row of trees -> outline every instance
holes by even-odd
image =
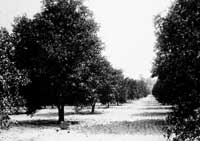
[[[168,130],[169,137],[174,136],[173,140],[177,141],[181,140],[182,141],[190,140],[191,141],[200,139],[200,99],[200,25],[199,27],[200,19],[200,1],[196,0],[175,0],[168,13],[165,17],[159,16],[156,17],[156,28],[157,42],[156,47],[157,57],[155,60],[153,71],[153,76],[157,76],[158,80],[153,89],[153,93],[157,99],[161,102],[165,104],[170,104],[174,106],[173,111],[168,117],[168,121],[171,125]]]
[[[31,19],[24,16],[16,18],[13,25],[12,33],[8,33],[4,27],[0,31],[0,51],[1,55],[0,66],[0,101],[1,111],[7,114],[18,107],[25,106],[28,114],[32,114],[38,109],[44,106],[51,105],[56,105],[58,108],[58,112],[59,122],[64,121],[64,108],[65,104],[79,106],[91,105],[92,109],[94,113],[96,103],[100,102],[109,106],[110,103],[121,103],[126,102],[127,99],[133,99],[145,96],[150,93],[144,80],[137,81],[129,78],[124,78],[122,71],[114,68],[112,66],[101,53],[103,47],[101,42],[97,35],[98,27],[97,23],[94,20],[91,12],[85,7],[81,1],[69,0],[43,0],[42,12],[38,13]]]

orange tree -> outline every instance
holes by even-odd
[[[1,28],[0,31],[0,116],[2,116],[17,112],[18,108],[22,106],[24,106],[23,103],[24,102],[22,98],[19,94],[19,87],[27,84],[29,81],[26,76],[24,70],[20,71],[16,68],[15,64],[12,60],[14,53],[14,47],[11,41],[12,40],[10,35],[6,29],[5,28]]]
[[[171,104],[175,107],[172,113],[168,118],[169,123],[172,123],[173,126],[168,130],[169,135],[174,134],[176,135],[174,140],[199,140],[200,136],[199,112],[200,104],[200,62],[199,58],[200,46],[200,29],[199,25],[200,21],[200,1],[196,0],[176,0],[170,8],[168,13],[165,17],[157,16],[156,21],[156,29],[157,41],[156,48],[157,57],[154,62],[153,75],[158,77],[158,81],[154,87],[153,93],[157,99],[164,103]]]
[[[100,54],[101,50],[102,50],[101,43],[97,35],[98,26],[94,21],[91,12],[83,5],[81,1],[69,0],[44,0],[42,10],[40,13],[35,14],[34,19],[29,19],[24,16],[17,18],[13,27],[13,32],[14,44],[16,48],[15,57],[16,64],[19,69],[26,69],[32,82],[21,90],[26,100],[29,113],[33,112],[37,109],[44,105],[49,105],[53,104],[57,105],[59,121],[64,121],[64,105],[71,101],[69,95],[74,92],[75,83],[81,84],[78,79],[81,73],[79,67],[86,62],[92,60],[95,54]]]

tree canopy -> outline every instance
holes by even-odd
[[[15,64],[12,60],[14,49],[13,45],[11,41],[12,40],[8,32],[5,28],[1,28],[0,31],[0,114],[9,114],[15,112],[18,108],[19,106],[23,106],[23,101],[19,94],[19,87],[25,85],[29,82],[28,77],[27,79],[26,74],[23,70],[21,71],[16,68]]]
[[[64,121],[64,105],[83,106],[91,106],[91,112],[95,112],[95,106],[97,102],[109,106],[112,104],[118,104],[123,103],[130,99],[131,100],[145,96],[149,93],[147,83],[142,80],[136,80],[124,77],[122,70],[114,68],[110,62],[102,54],[103,44],[97,34],[99,27],[97,23],[95,22],[91,11],[85,6],[81,0],[44,0],[41,12],[35,14],[33,18],[29,18],[25,16],[17,17],[14,21],[12,33],[8,33],[5,29],[1,29],[0,40],[0,67],[0,104],[4,109],[9,108],[25,106],[28,114],[32,114],[43,107],[51,105],[57,106],[58,110],[58,119],[60,123]]]
[[[79,77],[77,71],[81,65],[95,57],[102,49],[101,42],[97,36],[98,25],[93,20],[91,12],[83,5],[81,1],[51,0],[45,0],[42,11],[43,12],[35,14],[34,19],[29,19],[24,16],[17,18],[13,27],[13,32],[14,44],[16,48],[15,60],[18,68],[28,70],[32,83],[27,87],[25,91],[27,99],[30,101],[28,106],[31,112],[33,112],[46,101],[46,103],[60,105],[62,110],[65,102],[65,99],[73,90],[74,81]],[[32,89],[32,93],[31,96],[26,93],[27,89]]]
[[[175,139],[188,140],[186,139],[192,140],[199,137],[191,132],[196,132],[196,130],[199,124],[195,124],[195,126],[191,128],[191,124],[189,119],[196,119],[196,111],[200,105],[200,62],[199,58],[200,48],[200,30],[199,26],[200,20],[200,1],[196,0],[176,0],[169,10],[168,14],[163,17],[158,15],[155,20],[156,33],[157,39],[157,43],[155,48],[157,56],[154,63],[153,76],[158,77],[158,80],[155,86],[154,85],[153,93],[160,102],[174,105],[177,109],[173,112],[177,114],[172,116],[173,118],[168,119],[176,122],[176,130],[171,130],[173,133],[176,132],[177,138]],[[192,131],[190,132],[185,131],[190,129]],[[188,120],[188,123],[183,121]],[[186,120],[179,120],[184,119]]]

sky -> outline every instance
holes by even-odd
[[[150,77],[151,73],[153,58],[155,58],[154,46],[156,42],[156,38],[154,34],[154,24],[153,20],[156,15],[161,13],[165,13],[171,4],[173,0],[85,0],[85,3],[89,8],[93,12],[95,20],[99,25],[100,29],[98,34],[105,46],[103,53],[115,68],[123,70],[125,76],[137,79],[141,77],[145,77],[146,78]],[[13,22],[14,17],[19,16],[25,14],[29,17],[32,17],[35,13],[40,11],[41,7],[41,0],[1,0],[0,11],[0,26],[6,27],[8,30],[12,30],[11,25]]]

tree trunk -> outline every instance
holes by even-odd
[[[58,107],[58,121],[59,123],[64,122],[64,104],[59,104]]]
[[[117,106],[119,106],[119,97],[117,93],[116,100]]]
[[[117,94],[116,103],[117,101],[117,106],[119,106],[119,96]]]
[[[110,106],[110,102],[108,102],[107,107],[108,109]]]
[[[117,99],[117,106],[119,106],[119,101]]]
[[[91,113],[94,113],[95,111],[95,107],[96,103],[94,102],[92,105]]]

